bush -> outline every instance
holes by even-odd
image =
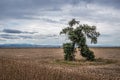
[[[81,55],[87,59],[88,60],[93,61],[95,59],[94,52],[90,50],[89,49],[87,46],[87,45],[83,46],[81,48]]]
[[[74,49],[74,47],[72,43],[65,43],[64,45],[63,43],[64,55],[64,59],[70,61],[71,61],[75,60]]]

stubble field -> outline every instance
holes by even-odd
[[[96,58],[97,59],[93,62],[86,61],[86,60],[79,55],[79,53],[76,53],[76,61],[71,62],[65,61],[63,59],[64,53],[63,55],[63,50],[60,48],[24,48],[18,49],[12,48],[10,49],[0,49],[0,80],[120,80],[120,48],[92,48],[90,49],[94,51]]]

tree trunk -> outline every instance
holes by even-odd
[[[75,54],[74,56],[75,50],[75,42],[71,43],[73,44],[72,47],[73,59],[75,62]]]

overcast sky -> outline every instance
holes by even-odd
[[[66,41],[67,39],[63,36],[59,36],[59,32],[64,28],[67,27],[67,22],[73,18],[75,18],[78,20],[80,20],[80,23],[83,24],[96,25],[97,27],[97,32],[98,30],[101,34],[99,38],[98,39],[98,44],[95,45],[100,46],[120,46],[120,0],[0,0],[0,44],[43,44],[58,45],[63,43],[65,39]]]

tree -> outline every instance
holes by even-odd
[[[75,44],[79,49],[80,47],[80,54],[88,60],[89,60],[93,61],[95,58],[94,52],[90,50],[86,43],[86,39],[88,38],[92,41],[90,42],[96,44],[97,42],[97,37],[99,37],[100,33],[98,32],[96,32],[96,26],[90,26],[86,24],[80,24],[79,21],[74,20],[76,19],[72,19],[68,24],[69,26],[63,29],[62,30],[60,33],[61,34],[65,34],[67,35],[69,40],[70,40],[70,43],[63,44],[64,52],[65,54],[64,59],[67,60],[72,61],[70,60],[75,60],[75,54],[74,56],[75,50]]]
[[[73,44],[71,43],[65,43],[64,45],[63,43],[64,53],[65,53],[64,58],[66,60],[71,61],[75,60],[74,49],[73,48]]]

